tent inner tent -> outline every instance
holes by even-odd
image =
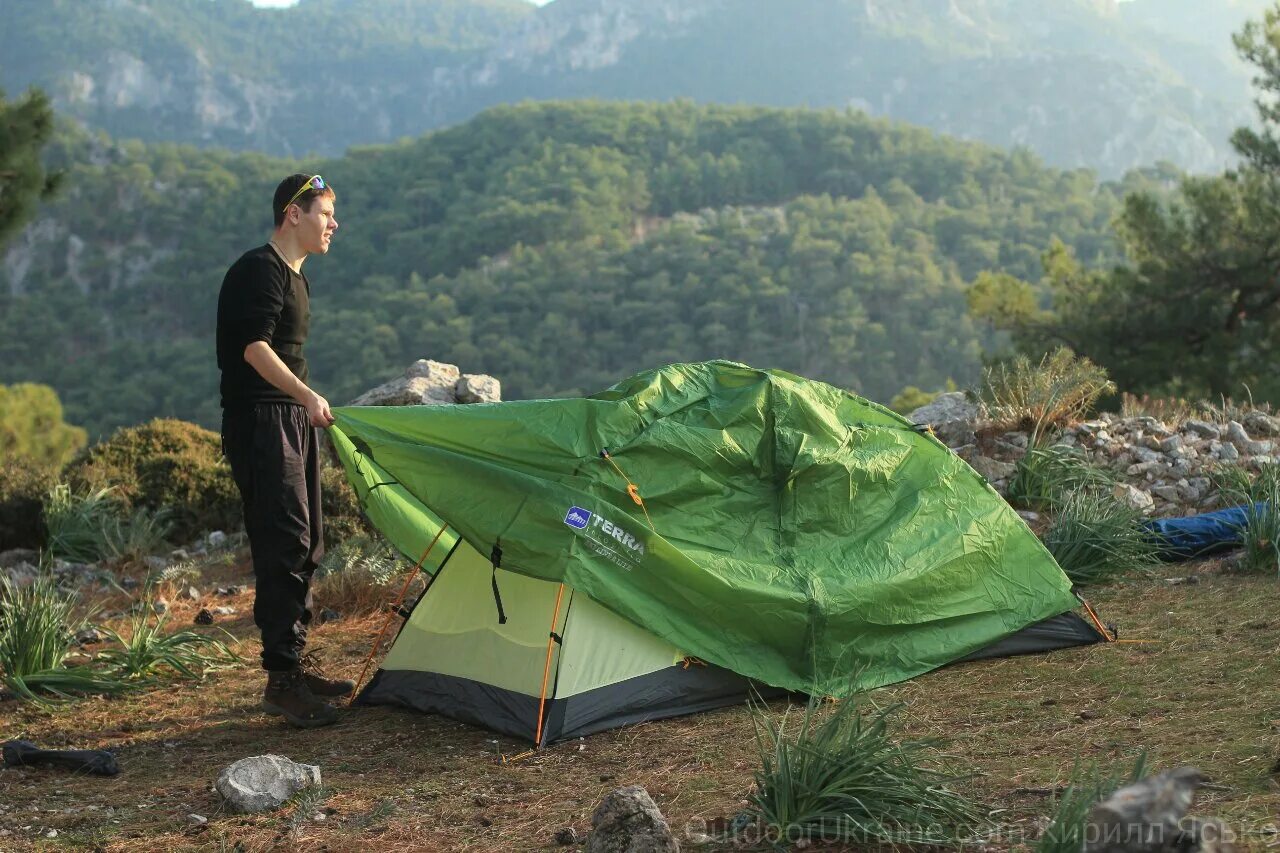
[[[882,406],[819,382],[727,362],[674,365],[637,375],[593,397],[448,406],[338,408],[330,435],[364,510],[392,544],[430,576],[360,702],[401,704],[451,716],[543,745],[638,720],[688,713],[742,701],[751,689],[840,696],[903,680],[960,659],[1046,650],[1100,641],[1104,635],[1072,612],[1077,603],[1068,579],[1025,524],[981,477],[937,440]]]

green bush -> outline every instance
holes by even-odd
[[[938,745],[932,740],[894,740],[890,719],[903,705],[868,712],[854,700],[840,701],[823,720],[823,699],[810,698],[795,732],[788,731],[788,715],[776,724],[758,704],[752,708],[761,767],[756,774],[757,791],[750,798],[749,810],[765,826],[769,836],[790,844],[803,840],[852,842],[860,844],[953,845],[983,825],[983,813],[976,805],[950,787],[961,779],[925,766],[925,757]]]
[[[321,500],[326,550],[337,549],[342,543],[355,539],[367,539],[374,536],[375,532],[361,509],[355,492],[348,482],[344,471],[340,466],[326,465],[321,472]]]
[[[987,369],[981,395],[988,409],[993,427],[1002,430],[1030,431],[1034,441],[1052,428],[1060,428],[1084,417],[1101,396],[1116,391],[1105,369],[1082,357],[1078,357],[1069,349],[1061,347],[1034,364],[1024,355],[1019,354],[1009,361]]]
[[[109,529],[119,521],[120,505],[108,487],[83,495],[75,494],[66,484],[57,484],[47,495],[44,511],[48,549],[54,556],[77,562],[92,563],[111,556],[107,538]]]
[[[1080,586],[1100,584],[1131,573],[1148,570],[1158,562],[1155,546],[1149,542],[1141,523],[1142,517],[1140,513],[1106,494],[1086,490],[1068,494],[1056,508],[1056,514],[1043,536],[1044,544],[1074,584]]]
[[[44,547],[47,535],[43,519],[43,505],[46,496],[56,483],[56,472],[51,468],[27,459],[17,458],[0,462],[0,550],[15,548],[39,549]]]
[[[1059,445],[1045,447],[1032,447],[1016,464],[1015,471],[1008,483],[1006,497],[1011,504],[1037,510],[1057,507],[1068,495],[1085,490],[1110,489],[1114,484],[1114,478],[1107,470],[1093,466],[1077,449]]]
[[[74,460],[65,471],[64,477],[75,492],[85,492],[108,488],[131,510],[140,508],[155,512],[167,509],[174,539],[182,543],[210,530],[232,528],[241,522],[241,501],[229,468],[222,456],[219,435],[193,424],[173,419],[157,419],[142,425],[121,429]]]
[[[1244,554],[1241,565],[1246,571],[1264,573],[1280,573],[1280,466],[1271,465],[1264,467],[1256,478],[1240,465],[1219,466],[1211,475],[1212,481],[1227,504],[1244,506],[1246,520],[1240,532]]]

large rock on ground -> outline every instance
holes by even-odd
[[[278,755],[268,754],[241,759],[226,767],[219,776],[215,784],[216,789],[224,798],[232,811],[243,813],[257,812],[277,808],[303,788],[321,785],[320,767],[313,765],[300,764]]]
[[[979,405],[970,401],[964,392],[949,392],[938,395],[932,402],[916,409],[907,416],[913,423],[929,425],[940,440],[952,447],[973,443],[975,428],[981,413]]]
[[[642,786],[632,785],[613,791],[600,803],[592,817],[592,830],[584,847],[585,853],[679,853],[679,845],[661,812]]]
[[[501,387],[499,381],[487,375],[461,374],[457,366],[425,359],[421,359],[409,367],[402,376],[368,391],[351,401],[350,406],[369,406],[445,405],[457,403],[492,402],[501,400]]]

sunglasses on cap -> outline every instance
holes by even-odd
[[[301,195],[309,190],[321,190],[326,189],[326,183],[321,175],[313,175],[298,189],[288,203],[284,206],[283,210],[287,211],[288,207],[294,204]]]

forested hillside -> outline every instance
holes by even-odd
[[[1216,171],[1231,160],[1228,134],[1248,118],[1248,75],[1232,49],[1230,34],[1265,8],[1266,0],[1035,0],[560,0],[537,9],[524,0],[302,0],[292,9],[256,9],[245,0],[0,0],[0,85],[14,93],[34,84],[48,90],[59,112],[113,136],[220,146],[292,156],[341,154],[349,145],[386,142],[467,120],[489,106],[531,99],[593,98],[842,108],[852,107],[1004,147],[1026,144],[1053,166],[1093,168],[1108,178],[1164,159],[1194,172]]]
[[[337,403],[425,356],[501,377],[507,398],[594,391],[633,371],[679,360],[721,357],[788,369],[885,400],[907,384],[933,386],[974,379],[987,332],[966,314],[964,284],[988,268],[1037,280],[1041,253],[1057,236],[1088,263],[1104,263],[1113,253],[1107,229],[1122,187],[1097,184],[1089,173],[1048,170],[1027,152],[1006,153],[852,113],[750,108],[578,103],[497,108],[462,126],[396,145],[358,148],[344,158],[309,162],[337,188],[340,228],[329,256],[308,261],[315,315],[309,352],[317,386]],[[67,169],[65,189],[8,248],[0,281],[0,382],[33,381],[53,385],[65,403],[68,420],[98,432],[160,414],[215,424],[218,408],[212,346],[213,311],[223,271],[240,253],[268,236],[273,184],[299,164],[254,155],[110,141],[68,133],[49,155]]]

